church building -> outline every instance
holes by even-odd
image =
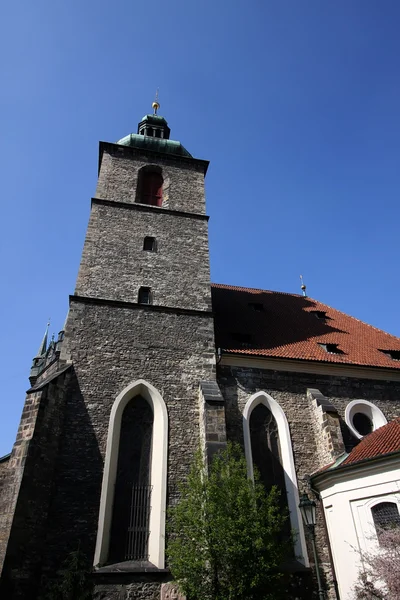
[[[290,513],[290,526],[295,534],[290,570],[299,576],[298,598],[309,598],[315,560],[299,509],[300,498],[305,492],[317,502],[316,541],[325,598],[350,600],[358,571],[348,566],[364,547],[360,541],[365,529],[380,542],[374,522],[399,524],[400,478],[400,340],[302,294],[293,294],[210,283],[208,229],[204,185],[208,162],[194,157],[180,142],[170,139],[170,128],[154,102],[154,113],[144,116],[135,132],[114,143],[100,142],[98,178],[74,293],[69,297],[69,314],[57,340],[47,341],[47,331],[31,366],[28,389],[16,440],[10,454],[0,460],[0,597],[9,600],[36,600],[43,590],[43,581],[59,570],[68,553],[80,548],[92,566],[96,600],[156,600],[176,597],[165,557],[166,510],[179,499],[178,484],[185,479],[199,445],[209,459],[231,439],[244,448],[250,478],[256,465],[267,489],[277,484]],[[344,547],[345,533],[356,548]]]

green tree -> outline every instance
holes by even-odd
[[[58,577],[54,580],[48,581],[44,588],[44,593],[40,596],[40,600],[89,600],[92,598],[93,586],[90,575],[90,568],[86,557],[79,548],[68,554],[61,568],[57,573]]]
[[[171,572],[180,589],[191,600],[266,600],[279,598],[283,587],[288,587],[279,570],[282,563],[290,554],[291,540],[283,541],[284,524],[288,518],[287,512],[283,513],[279,503],[279,493],[275,487],[267,494],[256,473],[254,483],[248,479],[246,463],[240,446],[229,444],[226,450],[217,454],[207,471],[199,451],[186,482],[181,487],[181,500],[169,513],[169,540],[167,552]]]

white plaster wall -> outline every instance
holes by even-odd
[[[397,502],[400,509],[400,466],[393,461],[361,467],[354,472],[332,475],[330,479],[319,485],[326,516],[328,530],[341,600],[354,600],[354,587],[362,565],[360,558],[360,552],[379,551],[371,510],[373,505],[386,501]]]

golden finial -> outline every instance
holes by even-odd
[[[304,284],[303,277],[304,276],[300,275],[301,285],[302,292],[304,297],[306,297],[307,296],[306,291],[306,285]]]
[[[161,107],[160,106],[158,99],[159,91],[157,88],[156,92],[155,99],[152,104],[152,108],[154,109],[154,113],[155,115],[157,114],[157,110]]]

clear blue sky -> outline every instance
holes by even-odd
[[[0,432],[0,456],[11,450],[23,405],[31,361],[39,345],[48,316],[52,318],[51,331],[58,332],[66,314],[69,294],[73,292],[96,178],[99,140],[114,141],[135,130],[139,119],[149,111],[156,87],[160,88],[161,114],[167,118],[174,138],[180,140],[194,156],[211,160],[207,181],[207,208],[209,219],[212,281],[299,293],[299,273],[304,275],[310,296],[400,336],[399,306],[400,78],[400,3],[396,0],[306,0],[223,0],[85,1],[17,0],[3,3],[0,12],[1,99],[1,139],[0,152],[2,204],[1,235],[2,292],[0,297],[2,386]]]

